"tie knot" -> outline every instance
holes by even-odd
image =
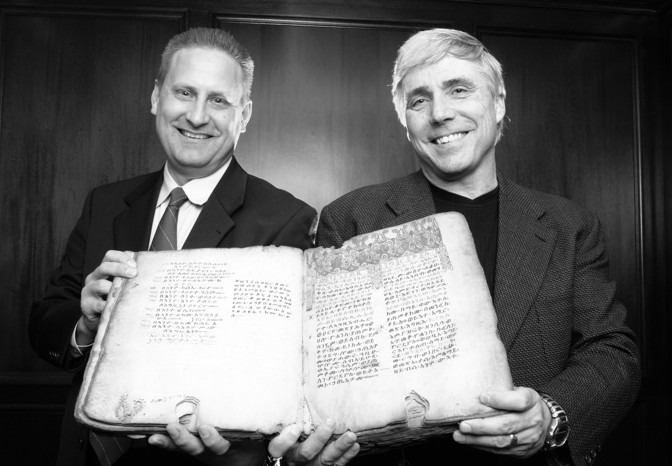
[[[188,200],[188,199],[182,187],[177,187],[172,190],[169,197],[170,197],[169,202],[169,206],[179,208],[182,204]]]

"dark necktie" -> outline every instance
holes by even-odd
[[[189,200],[181,187],[177,187],[171,191],[170,196],[169,203],[161,219],[156,231],[151,245],[149,251],[177,250],[177,220],[180,206]]]
[[[170,196],[169,203],[161,219],[154,236],[150,249],[152,251],[173,250],[177,249],[177,219],[180,206],[189,200],[181,187],[177,187],[171,191]],[[117,437],[113,436],[101,435],[91,432],[89,437],[92,446],[102,466],[109,466],[115,463],[131,446],[134,442],[130,438],[122,436]]]

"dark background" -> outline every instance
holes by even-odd
[[[318,209],[350,189],[406,174],[418,167],[404,131],[395,116],[390,94],[391,70],[397,47],[417,28],[454,27],[477,35],[504,65],[507,88],[507,129],[497,149],[498,165],[507,176],[524,185],[570,197],[598,214],[605,225],[612,270],[642,350],[644,379],[637,403],[606,444],[598,465],[665,465],[670,463],[670,347],[669,288],[671,234],[672,114],[672,0],[475,0],[471,1],[363,0],[252,0],[218,1],[138,0],[39,1],[0,1],[0,368],[0,463],[11,465],[52,465],[57,445],[64,400],[70,376],[33,356],[26,332],[31,301],[40,296],[48,276],[56,266],[88,192],[92,187],[160,168],[163,158],[150,113],[150,96],[162,49],[170,36],[191,26],[216,26],[230,31],[249,49],[256,63],[253,117],[235,152],[243,167],[304,199]]]

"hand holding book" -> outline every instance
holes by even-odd
[[[350,239],[341,249],[317,248],[304,251],[284,246],[137,253],[138,277],[115,280],[90,358],[77,405],[76,418],[92,428],[114,433],[164,433],[166,424],[177,421],[194,433],[201,424],[213,424],[228,440],[268,438],[294,422],[304,427],[305,437],[328,418],[336,420],[335,434],[354,431],[363,450],[386,448],[454,431],[459,420],[492,415],[498,412],[480,403],[477,395],[489,390],[505,390],[513,388],[505,352],[497,333],[495,312],[465,219],[457,213],[444,213]]]
[[[332,420],[321,425],[304,441],[299,441],[304,428],[296,424],[287,426],[276,436],[270,440],[267,449],[267,463],[273,466],[283,458],[293,463],[303,464],[312,461],[322,464],[345,464],[357,455],[359,449],[354,432],[347,432],[332,441],[335,424]],[[177,423],[167,425],[166,434],[152,434],[147,443],[158,447],[176,451],[199,457],[200,462],[212,466],[222,466],[242,464],[262,464],[263,456],[263,446],[257,442],[238,442],[234,444],[223,438],[213,426],[201,424],[198,428],[198,436],[193,435],[183,426]]]

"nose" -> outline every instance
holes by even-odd
[[[431,117],[434,124],[441,124],[447,121],[455,118],[456,114],[455,104],[452,99],[448,96],[441,94],[432,98]]]
[[[186,115],[187,120],[195,127],[199,127],[207,124],[210,118],[207,107],[207,102],[196,99],[192,104],[189,110]]]

